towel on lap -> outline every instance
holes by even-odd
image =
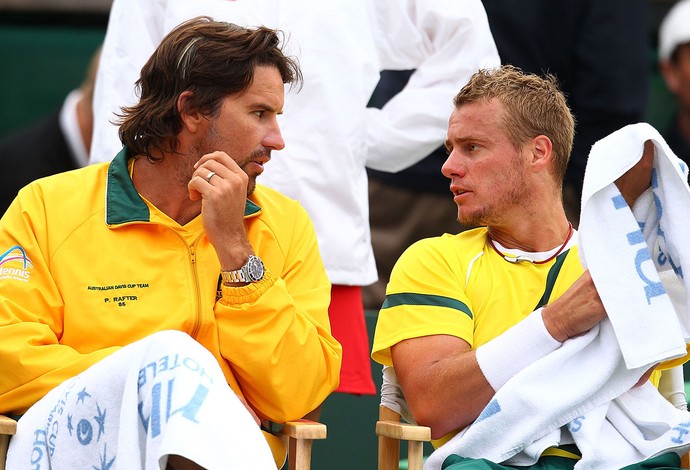
[[[123,348],[52,390],[19,420],[17,433],[10,442],[7,469],[87,469],[160,470],[166,467],[168,455],[181,455],[209,470],[233,468],[275,470],[276,466],[267,443],[254,420],[228,385],[218,364],[212,354],[187,335],[176,330],[157,333]]]

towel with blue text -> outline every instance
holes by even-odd
[[[166,468],[168,455],[180,455],[208,469],[238,468],[264,470],[276,468],[269,448],[257,424],[227,384],[220,368],[212,354],[186,334],[175,331],[164,331],[124,347],[53,390],[28,410],[18,423],[17,433],[10,442],[7,469],[58,470],[64,469],[127,470],[158,470]]]

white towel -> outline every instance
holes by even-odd
[[[628,368],[649,367],[661,361],[685,355],[688,336],[687,318],[680,321],[657,271],[673,270],[682,278],[682,268],[690,269],[690,249],[686,246],[690,240],[690,190],[683,170],[687,169],[682,161],[675,157],[659,133],[647,124],[641,123],[624,127],[596,143],[590,153],[583,186],[581,219],[579,233],[579,245],[581,260],[590,272],[612,323]],[[638,222],[613,182],[640,160],[646,140],[652,140],[655,147],[655,156],[651,190],[645,196],[636,207],[642,207],[644,219]],[[690,270],[683,280],[687,288],[690,279]]]
[[[586,173],[580,237],[586,245],[582,255],[595,281],[607,309],[616,309],[616,324],[607,318],[586,334],[566,341],[562,347],[524,369],[502,387],[475,422],[431,455],[424,466],[426,470],[439,469],[447,456],[453,454],[474,458],[483,458],[512,465],[530,465],[536,461],[544,449],[550,446],[575,442],[584,455],[576,469],[618,468],[668,451],[685,452],[690,448],[690,413],[675,408],[650,385],[630,390],[650,365],[685,353],[684,333],[687,317],[688,276],[681,277],[682,268],[690,263],[687,249],[682,254],[680,242],[688,240],[690,217],[689,189],[683,174],[686,170],[654,129],[644,123],[621,129],[596,144],[591,151]],[[654,210],[643,212],[647,216],[641,230],[629,208],[620,205],[620,194],[612,183],[641,158],[644,141],[653,139],[656,150],[653,190],[647,197],[647,207],[659,201]],[[675,288],[681,287],[680,303],[676,309],[661,285],[656,270],[670,268],[672,258],[676,276]],[[662,327],[638,316],[657,313],[646,308],[648,298],[664,315]],[[623,286],[630,281],[640,285],[642,273],[647,280],[634,293]],[[643,341],[643,354],[635,355],[635,341]],[[670,219],[682,221],[681,230],[668,226]],[[647,243],[655,248],[655,263],[650,261]],[[657,333],[670,337],[648,338]],[[627,356],[623,356],[621,344],[625,345]],[[591,173],[605,172],[606,178]]]
[[[112,354],[77,376],[55,388],[29,410],[18,422],[17,434],[11,439],[7,463],[7,469],[39,469],[68,470],[89,468],[118,470],[163,470],[169,454],[181,455],[210,470],[238,469],[275,470],[276,466],[267,443],[253,419],[227,384],[215,358],[204,348],[183,332],[165,331],[136,342]]]
[[[582,417],[604,405],[632,388],[645,371],[644,367],[629,372],[625,367],[623,359],[616,345],[615,336],[610,322],[602,322],[586,334],[564,342],[560,348],[522,370],[501,388],[474,423],[434,452],[427,461],[424,469],[439,469],[447,456],[453,454],[474,458],[485,458],[495,462],[505,462],[512,465],[531,465],[537,460],[545,448],[563,443],[560,428],[574,422],[574,430],[579,429]]]

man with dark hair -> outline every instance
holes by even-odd
[[[282,53],[276,31],[262,27],[250,29],[201,17],[179,25],[164,40],[141,71],[139,103],[123,110],[121,136],[125,146],[110,164],[100,164],[36,181],[22,190],[0,222],[2,302],[0,306],[0,414],[23,415],[9,449],[8,468],[23,468],[37,463],[55,468],[102,468],[116,461],[119,468],[152,468],[158,465],[199,465],[205,468],[276,468],[258,424],[298,419],[321,403],[337,387],[342,349],[331,335],[327,312],[330,288],[320,256],[312,223],[298,203],[255,183],[273,152],[285,146],[276,119],[283,109],[284,85],[301,81],[297,63]]]

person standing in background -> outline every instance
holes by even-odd
[[[96,84],[94,107],[95,123],[92,150],[94,161],[109,160],[120,149],[116,127],[110,123],[120,107],[134,102],[134,82],[140,68],[166,32],[185,19],[201,14],[243,25],[262,24],[285,31],[304,74],[303,88],[286,94],[286,117],[280,122],[287,148],[274,153],[275,158],[262,176],[263,183],[301,202],[315,224],[320,249],[332,288],[329,315],[334,336],[343,344],[343,364],[338,392],[354,394],[376,394],[369,356],[369,347],[360,288],[378,279],[370,240],[366,166],[387,171],[398,171],[425,157],[443,138],[451,106],[448,99],[478,68],[499,66],[499,59],[480,0],[462,2],[410,0],[395,2],[294,0],[288,4],[275,0],[235,0],[176,1],[114,0],[112,7]],[[405,89],[380,110],[366,107],[379,78],[379,72],[388,69],[416,69]]]
[[[672,7],[662,21],[659,31],[659,65],[662,76],[667,87],[676,98],[678,108],[669,128],[665,130],[663,137],[679,158],[690,164],[690,0],[682,0]]]
[[[649,82],[646,0],[567,0],[560,2],[545,0],[527,0],[520,3],[520,14],[515,14],[515,3],[510,0],[483,0],[490,26],[502,63],[516,66],[524,71],[543,75],[548,73],[557,77],[576,119],[576,131],[573,151],[564,182],[564,202],[569,221],[577,228],[579,219],[581,189],[587,156],[593,143],[624,125],[643,121],[646,113]],[[439,138],[436,151],[415,165],[395,174],[369,171],[372,242],[377,262],[379,281],[364,289],[365,309],[379,309],[384,299],[385,289],[393,264],[407,247],[416,241],[429,236],[462,231],[467,227],[458,224],[452,225],[448,217],[454,213],[454,206],[443,200],[439,188],[447,189],[447,180],[439,170],[446,153]],[[387,82],[380,85],[380,94],[371,105],[376,106],[394,96],[398,82],[405,79],[403,74],[395,72],[383,77]],[[396,216],[389,208],[393,200],[406,200],[405,214]]]
[[[648,101],[650,68],[649,61],[647,0],[567,0],[556,2],[545,0],[527,0],[520,3],[520,15],[515,14],[515,4],[509,0],[482,0],[488,16],[491,29],[503,63],[514,65],[527,72],[543,75],[547,73],[556,76],[576,120],[576,131],[573,149],[564,182],[564,203],[569,221],[577,228],[579,222],[580,198],[586,163],[592,144],[623,126],[645,120]]]
[[[94,84],[100,53],[99,47],[90,60],[86,75],[79,88],[69,92],[60,109],[30,125],[11,134],[0,140],[0,208],[0,214],[4,213],[21,188],[30,182],[41,177],[85,166],[89,163],[89,152],[91,143],[93,119],[92,110],[92,101]]]
[[[418,240],[446,233],[457,233],[465,228],[456,219],[457,207],[447,196],[448,190],[448,181],[439,170],[447,157],[447,151],[442,144],[422,160],[399,172],[395,173],[366,169],[369,181],[370,221],[371,235],[379,279],[362,290],[364,306],[365,310],[378,310],[383,302],[390,273],[396,261],[407,247]],[[413,71],[388,71],[383,72],[369,105],[376,108],[382,108],[387,101],[403,89]]]

